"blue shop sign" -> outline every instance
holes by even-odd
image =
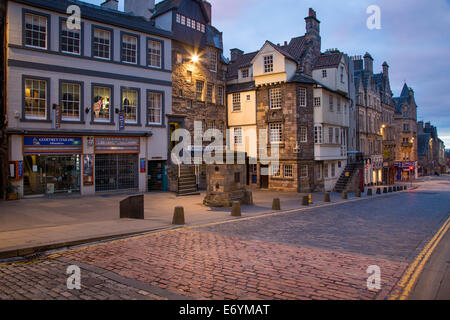
[[[27,154],[82,154],[82,137],[68,137],[46,136],[24,136],[24,153]]]

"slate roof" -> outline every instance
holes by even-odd
[[[83,19],[91,20],[119,27],[140,32],[157,35],[169,38],[172,38],[172,33],[168,31],[157,28],[152,21],[148,21],[143,17],[137,16],[133,14],[107,8],[92,4],[77,0],[13,0],[16,2],[51,11],[66,15],[67,8],[71,5],[76,5],[80,7]]]
[[[412,99],[412,97],[410,94],[410,89],[407,85],[405,82],[400,97],[397,97],[393,98],[395,105],[395,113],[397,114],[401,114],[402,112],[401,107],[402,107],[404,103],[406,103],[410,104]]]
[[[250,67],[251,63],[251,62],[256,55],[257,55],[258,51],[250,53],[244,54],[237,58],[237,60],[229,64],[226,77],[227,77],[227,80],[237,79],[238,77],[238,72],[240,68]]]
[[[155,10],[152,17],[154,18],[172,10],[178,9],[183,2],[185,0],[165,0],[160,2],[155,5]],[[201,8],[205,17],[208,21],[209,23],[209,19],[205,8],[202,3],[202,0],[189,0],[191,1],[195,1],[201,4]]]
[[[342,59],[343,53],[339,52],[335,52],[331,53],[332,52],[328,52],[326,53],[322,53],[319,57],[315,65],[314,69],[334,68],[338,67]]]
[[[429,147],[429,142],[431,138],[431,134],[427,133],[418,133],[417,138],[418,136],[418,149],[417,151],[419,156],[425,156]]]
[[[316,81],[311,77],[305,74],[300,73],[296,73],[289,82],[307,83],[314,84],[319,83]]]
[[[284,47],[276,45],[273,43],[269,41],[265,41],[268,43],[276,50],[284,56],[296,62],[299,59],[297,59],[286,50],[288,47],[289,46],[284,46]]]
[[[226,86],[227,93],[233,93],[237,92],[250,91],[255,89],[255,82],[253,81],[251,82],[241,83],[235,84],[231,84]]]
[[[282,46],[281,48],[288,53],[294,58],[297,60],[301,59],[303,55],[305,50],[306,50],[308,41],[306,40],[305,36],[300,36],[302,37],[296,37],[291,39],[291,40],[287,46]]]

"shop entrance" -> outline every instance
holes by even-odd
[[[138,189],[138,154],[95,154],[95,188],[97,192],[123,190],[127,190]]]
[[[24,195],[38,195],[60,193],[80,193],[80,163],[81,159],[80,155],[48,155],[44,156],[38,155],[29,155],[24,157]]]

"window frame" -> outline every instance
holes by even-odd
[[[114,29],[98,25],[92,24],[91,27],[91,58],[96,59],[102,61],[113,61],[114,59]],[[110,55],[109,59],[95,56],[94,51],[94,44],[95,30],[97,29],[105,31],[106,31],[110,33]]]
[[[38,50],[49,51],[51,50],[51,15],[37,11],[31,10],[26,8],[22,8],[22,44],[24,47],[36,49]],[[26,23],[25,19],[27,14],[38,16],[40,16],[46,18],[46,47],[44,48],[38,46],[28,45],[26,43],[26,29],[25,27]]]
[[[85,111],[84,108],[84,82],[80,81],[69,80],[63,79],[59,79],[59,104],[61,108],[61,122],[64,123],[85,123],[84,118]],[[62,88],[64,83],[71,84],[75,84],[80,86],[80,99],[79,116],[79,120],[64,120],[63,113],[63,109],[62,111],[63,105],[62,101],[63,99],[63,95]]]
[[[270,166],[270,177],[280,178],[281,176],[281,164],[279,163],[275,164],[271,163]],[[277,174],[274,174],[274,167],[277,168]]]
[[[307,89],[308,88],[303,87],[299,87],[298,91],[299,97],[298,95],[299,101],[299,107],[307,107],[308,94]],[[302,104],[302,99],[304,99],[304,104]],[[303,95],[304,92],[304,97]]]
[[[321,99],[322,101],[321,97],[314,97],[313,100],[313,105],[316,107],[321,107]]]
[[[240,112],[242,111],[242,107],[241,94],[240,92],[234,92],[236,93],[232,93],[232,112]],[[238,102],[236,98],[236,97],[239,97]]]
[[[164,70],[165,68],[165,61],[164,57],[165,51],[164,42],[163,40],[150,37],[146,37],[146,57],[145,55],[146,61],[146,66],[149,68],[157,70]],[[149,65],[149,60],[148,62],[149,54],[149,41],[152,41],[157,42],[161,44],[161,53],[160,60],[161,66],[159,67],[157,67]]]
[[[300,165],[299,175],[301,179],[304,179],[309,177],[309,166],[307,165]],[[306,169],[306,175],[303,175],[303,170]]]
[[[283,167],[283,177],[286,178],[294,178],[294,165],[292,164],[284,164]],[[287,172],[286,169],[289,168],[291,169],[287,171],[290,171],[290,175],[287,175],[286,172]]]
[[[208,103],[213,104],[214,102],[214,84],[210,82],[207,82],[206,87],[205,101]],[[211,89],[211,93],[209,96],[209,89]]]
[[[274,55],[272,54],[268,54],[270,55],[264,55],[263,58],[263,73],[273,73],[274,71]],[[266,58],[271,58],[271,62],[270,64],[266,62]],[[272,67],[268,68],[271,70],[268,70],[267,67],[268,65]]]
[[[283,142],[283,123],[281,122],[272,122],[268,124],[269,138],[270,144],[282,144]],[[270,127],[274,125],[278,125],[280,126],[279,131],[279,140],[277,141],[273,141],[272,138],[272,128]]]
[[[115,111],[114,104],[114,85],[101,83],[91,83],[91,108],[90,106],[91,112],[91,124],[96,125],[115,125],[114,118]],[[110,115],[110,120],[109,122],[96,120],[94,115],[95,113],[93,109],[95,95],[94,97],[94,88],[96,87],[102,87],[109,88],[111,89],[110,94],[110,111],[109,117]]]
[[[120,31],[120,62],[125,64],[134,65],[140,65],[141,63],[140,50],[141,46],[140,42],[140,35],[138,34],[122,31]],[[135,37],[137,41],[136,54],[136,63],[128,62],[129,61],[124,61],[123,56],[123,51],[122,53],[124,41],[123,40],[124,36]]]
[[[65,17],[59,17],[59,29],[60,33],[59,38],[59,51],[60,53],[70,55],[82,57],[84,56],[84,31],[85,31],[84,27],[84,23],[82,20],[81,25],[81,29],[79,30],[80,34],[80,53],[78,54],[65,51],[62,50],[62,24],[68,21],[66,20],[69,20]]]
[[[196,100],[199,101],[204,102],[205,100],[205,81],[203,80],[196,80],[195,85]],[[200,100],[199,97],[198,84],[199,84],[202,83],[202,87]]]
[[[235,145],[242,145],[243,143],[243,128],[241,127],[234,127],[233,130],[233,141]],[[236,131],[240,131],[240,135],[236,135]],[[240,138],[239,141],[236,141],[237,136],[238,137]]]
[[[22,110],[21,121],[26,122],[51,122],[50,107],[50,93],[51,79],[49,78],[34,76],[22,74]],[[31,80],[46,81],[46,117],[44,118],[26,118],[25,107],[26,96],[25,91],[25,86],[26,80]]]
[[[125,117],[125,126],[141,126],[141,89],[136,87],[132,87],[122,86],[120,88],[120,111],[123,112],[125,111],[123,102],[124,96],[124,90],[132,90],[137,91],[136,115],[136,122],[127,122]]]
[[[216,104],[223,106],[224,104],[224,97],[225,93],[224,86],[219,86],[221,85],[217,86],[216,97]]]
[[[303,143],[307,143],[308,141],[308,127],[306,126],[300,126],[300,142]]]
[[[216,73],[218,70],[218,53],[215,51],[211,51],[209,54],[209,71]],[[214,55],[214,59],[212,58]]]
[[[165,127],[165,91],[151,89],[147,89],[146,92],[146,105],[145,103],[146,109],[146,118],[145,123],[146,121],[146,127]],[[155,123],[151,123],[147,120],[149,120],[149,113],[148,98],[150,93],[154,93],[161,94],[161,113],[160,111],[161,119],[161,123],[159,124]]]
[[[282,89],[279,87],[275,88],[269,88],[269,109],[272,110],[278,110],[282,109],[283,102],[282,95]],[[275,90],[279,91],[279,106],[275,107],[273,105],[272,96],[272,92]]]

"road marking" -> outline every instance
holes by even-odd
[[[450,226],[450,216],[441,227],[438,231],[419,254],[414,261],[407,270],[398,284],[398,287],[404,288],[389,296],[389,300],[403,300],[407,299],[413,288],[425,265],[431,255],[441,240],[448,230]]]

